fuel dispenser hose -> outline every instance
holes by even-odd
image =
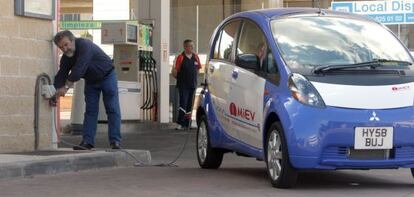
[[[35,85],[34,104],[34,135],[35,139],[34,144],[34,150],[37,151],[39,147],[39,116],[40,112],[39,108],[40,104],[40,97],[41,85],[51,85],[51,78],[45,73],[41,73],[43,74],[38,75],[36,79]],[[140,160],[134,155],[125,149],[102,149],[108,152],[114,152],[118,151],[122,152],[126,154],[134,160],[134,166],[139,167],[179,167],[175,164],[182,155],[185,150],[189,140],[191,132],[190,133],[190,128],[188,128],[186,138],[184,143],[180,151],[174,159],[169,162],[163,163],[152,163],[150,160],[150,163],[146,163]],[[57,135],[57,122],[55,113],[56,113],[55,107],[53,105],[52,110],[52,135]],[[82,148],[81,146],[68,142],[60,138],[60,143],[69,146],[74,146]],[[57,99],[53,97],[49,99]],[[191,118],[190,120],[190,126],[191,124]],[[94,150],[99,150],[98,148]]]

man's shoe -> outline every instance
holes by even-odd
[[[183,126],[179,125],[174,129],[177,130],[183,130],[185,128]]]
[[[76,146],[73,147],[73,150],[92,150],[90,149],[94,148],[94,146],[90,144],[88,144],[81,142],[80,145]]]
[[[111,149],[121,149],[120,143],[116,142],[112,142],[110,145]]]

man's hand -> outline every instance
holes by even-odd
[[[65,85],[70,88],[72,88],[74,84],[75,83],[68,80],[65,82]]]
[[[66,87],[62,87],[58,89],[57,88],[55,95],[56,97],[65,96],[66,92],[67,94],[68,89]]]
[[[67,94],[68,89],[68,87],[67,89],[64,85],[64,87],[62,87],[56,90],[55,95],[49,99],[49,105],[55,107],[57,104],[59,97],[64,96],[65,96],[66,92]]]
[[[49,99],[49,105],[53,107],[56,107],[58,101],[58,97],[57,99],[56,95],[55,95]]]
[[[67,81],[66,80],[65,86],[62,87],[57,89],[53,97],[49,99],[49,102],[50,106],[56,106],[59,99],[59,97],[64,96],[65,96],[65,95],[69,89],[69,87],[73,87],[73,82]]]

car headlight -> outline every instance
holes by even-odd
[[[317,91],[311,83],[303,76],[299,74],[295,73],[294,73],[290,76],[289,81],[289,88],[291,92],[293,97],[300,102],[304,104],[316,107],[324,108],[325,104],[323,100]]]

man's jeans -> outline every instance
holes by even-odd
[[[97,120],[98,118],[100,95],[102,91],[104,105],[108,119],[108,132],[109,142],[112,143],[116,142],[120,143],[121,137],[120,131],[121,121],[121,116],[119,102],[118,89],[116,73],[113,70],[109,75],[105,76],[105,77],[102,81],[95,83],[91,83],[85,82],[85,88],[84,92],[85,98],[86,108],[84,116],[83,129],[83,143],[90,144],[94,145],[97,126]]]
[[[178,88],[179,92],[179,101],[180,105],[178,115],[177,123],[183,127],[190,127],[191,125],[190,126],[191,115],[193,103],[193,98],[195,90],[194,88]]]

